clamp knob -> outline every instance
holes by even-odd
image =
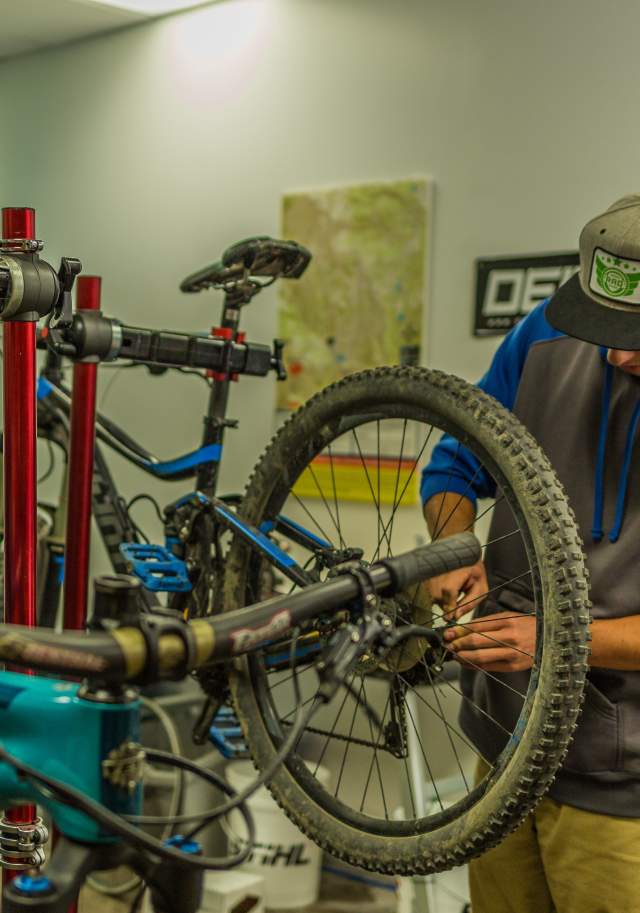
[[[279,381],[287,380],[288,374],[284,364],[283,352],[285,344],[285,341],[281,339],[273,339],[273,353],[271,361],[271,367],[275,370]]]
[[[77,258],[62,257],[58,275],[60,289],[58,298],[53,308],[53,312],[50,321],[50,327],[67,327],[71,325],[72,319],[72,304],[71,293],[75,279],[82,269],[82,264]]]

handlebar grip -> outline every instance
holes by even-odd
[[[482,551],[480,544],[473,533],[466,532],[453,535],[420,547],[400,556],[382,559],[378,563],[386,567],[392,577],[394,590],[398,592],[425,579],[447,573],[458,569],[476,564],[481,559]]]

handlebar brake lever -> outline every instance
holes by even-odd
[[[285,341],[281,339],[273,339],[273,352],[271,360],[271,366],[276,372],[278,382],[279,381],[285,381],[289,377],[284,363],[283,352],[285,345]]]

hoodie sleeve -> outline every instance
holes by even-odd
[[[531,311],[529,315],[517,324],[504,339],[495,354],[488,370],[477,384],[480,389],[492,396],[508,409],[513,408],[524,365],[530,348],[536,343],[564,335],[551,327],[545,316],[548,298]],[[494,497],[496,488],[495,482],[468,448],[464,447],[452,436],[444,434],[434,449],[430,461],[422,471],[421,488],[422,503],[426,503],[433,495],[447,491],[463,495],[475,504],[479,498]]]

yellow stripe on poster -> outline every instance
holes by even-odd
[[[293,493],[301,498],[325,498],[330,504],[335,500],[373,503],[379,499],[379,504],[392,505],[400,503],[404,506],[415,504],[418,498],[419,473],[414,461],[409,459],[402,460],[372,457],[331,456],[320,455],[314,459],[310,467],[304,470],[294,486]]]

